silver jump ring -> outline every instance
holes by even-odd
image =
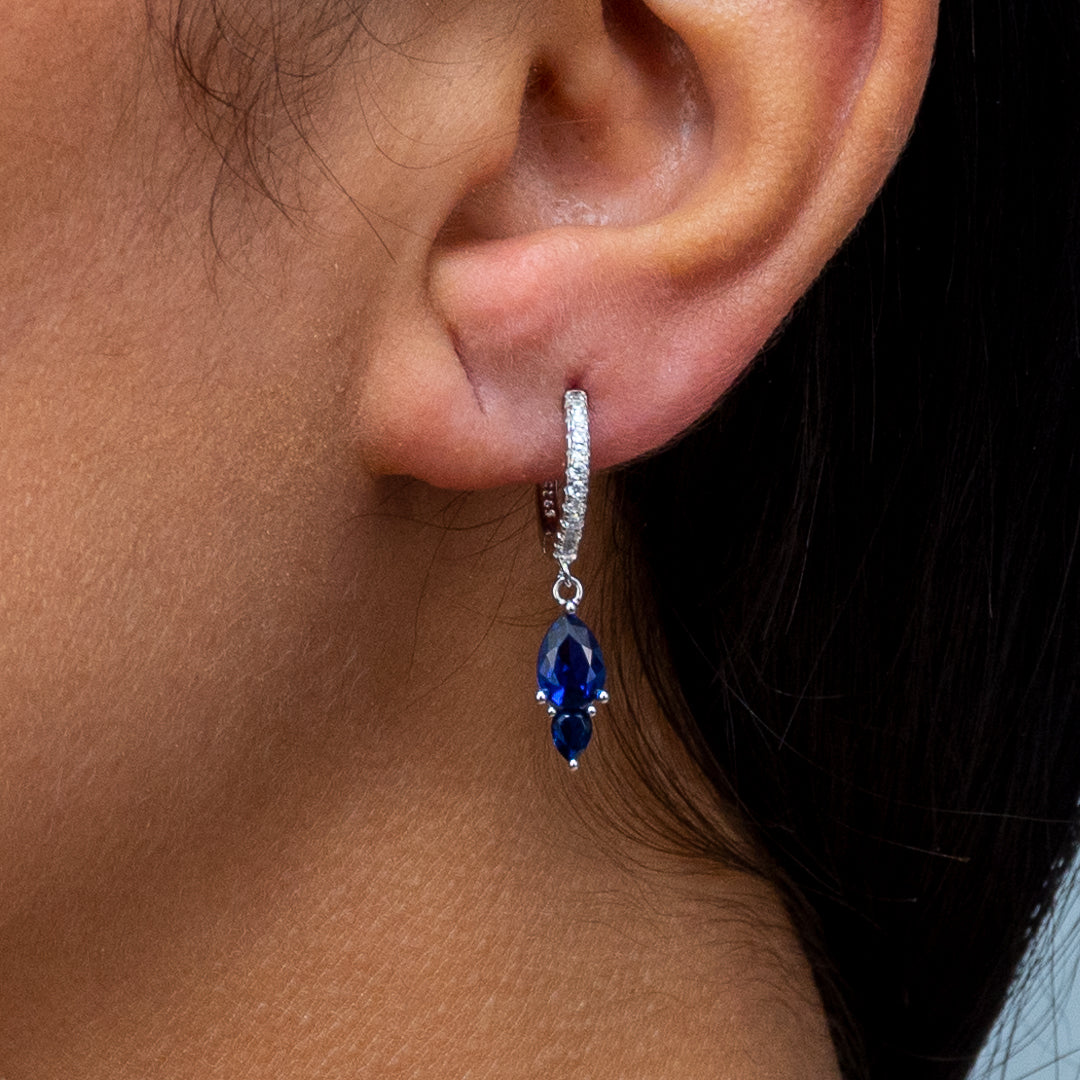
[[[571,574],[563,572],[557,577],[553,585],[552,594],[557,603],[564,607],[569,614],[573,614],[583,598],[583,587],[581,581]],[[564,588],[572,591],[572,595],[568,596],[563,595]]]

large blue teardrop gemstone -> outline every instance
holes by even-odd
[[[605,686],[606,672],[599,644],[589,628],[577,616],[564,614],[552,623],[541,644],[537,665],[538,688],[545,693],[547,702],[561,711],[581,710],[596,699]]]
[[[592,722],[587,712],[583,710],[579,711],[558,712],[552,719],[551,731],[554,744],[559,753],[570,763],[572,767],[576,767],[578,758],[588,745],[592,734]]]

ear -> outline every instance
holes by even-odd
[[[929,66],[936,24],[936,0],[539,0],[514,35],[492,45],[507,54],[490,67],[490,86],[469,81],[461,111],[464,148],[454,167],[457,191],[434,239],[422,245],[414,319],[392,310],[358,381],[359,437],[366,460],[377,473],[405,473],[440,486],[461,488],[540,480],[560,473],[563,448],[561,400],[567,387],[589,392],[595,467],[613,466],[662,445],[694,421],[733,383],[862,215],[906,142]],[[491,138],[477,138],[477,109]]]

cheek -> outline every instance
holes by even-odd
[[[12,3],[0,5],[0,236],[5,240],[2,250],[10,251],[12,234],[42,232],[71,216],[71,207],[97,201],[97,224],[101,222],[101,194],[93,183],[105,164],[116,166],[118,128],[122,128],[137,93],[146,39],[143,4],[129,0],[99,0],[77,5],[60,0],[43,0],[31,4]]]
[[[210,385],[165,388],[147,377],[147,359],[53,357],[56,378],[17,362],[0,377],[0,742],[0,911],[18,911],[45,885],[52,891],[131,873],[143,855],[220,813],[257,782],[273,744],[289,737],[296,717],[316,715],[351,644],[348,627],[361,623],[347,583],[357,538],[341,525],[355,517],[354,495],[333,435],[334,400],[295,380],[267,371],[258,387]]]
[[[44,888],[132,870],[139,858],[235,803],[258,779],[267,745],[287,738],[298,717],[327,716],[324,700],[366,683],[356,669],[356,627],[365,625],[364,592],[354,579],[365,537],[357,524],[362,485],[345,438],[345,365],[336,343],[343,304],[305,283],[326,269],[280,221],[247,247],[241,267],[217,262],[205,235],[218,160],[194,135],[173,139],[180,122],[159,91],[173,72],[151,66],[144,0],[78,4],[44,2],[0,7],[0,602],[0,911],[16,911]],[[405,654],[379,660],[388,678]],[[203,153],[194,166],[186,158],[189,145]]]

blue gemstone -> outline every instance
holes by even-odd
[[[551,731],[555,747],[568,762],[575,763],[581,752],[588,746],[592,733],[592,720],[585,711],[558,712],[552,719]]]
[[[574,615],[562,615],[552,623],[541,644],[537,665],[538,688],[545,693],[547,701],[560,710],[580,710],[596,699],[605,686],[606,672],[599,644],[589,628]]]

